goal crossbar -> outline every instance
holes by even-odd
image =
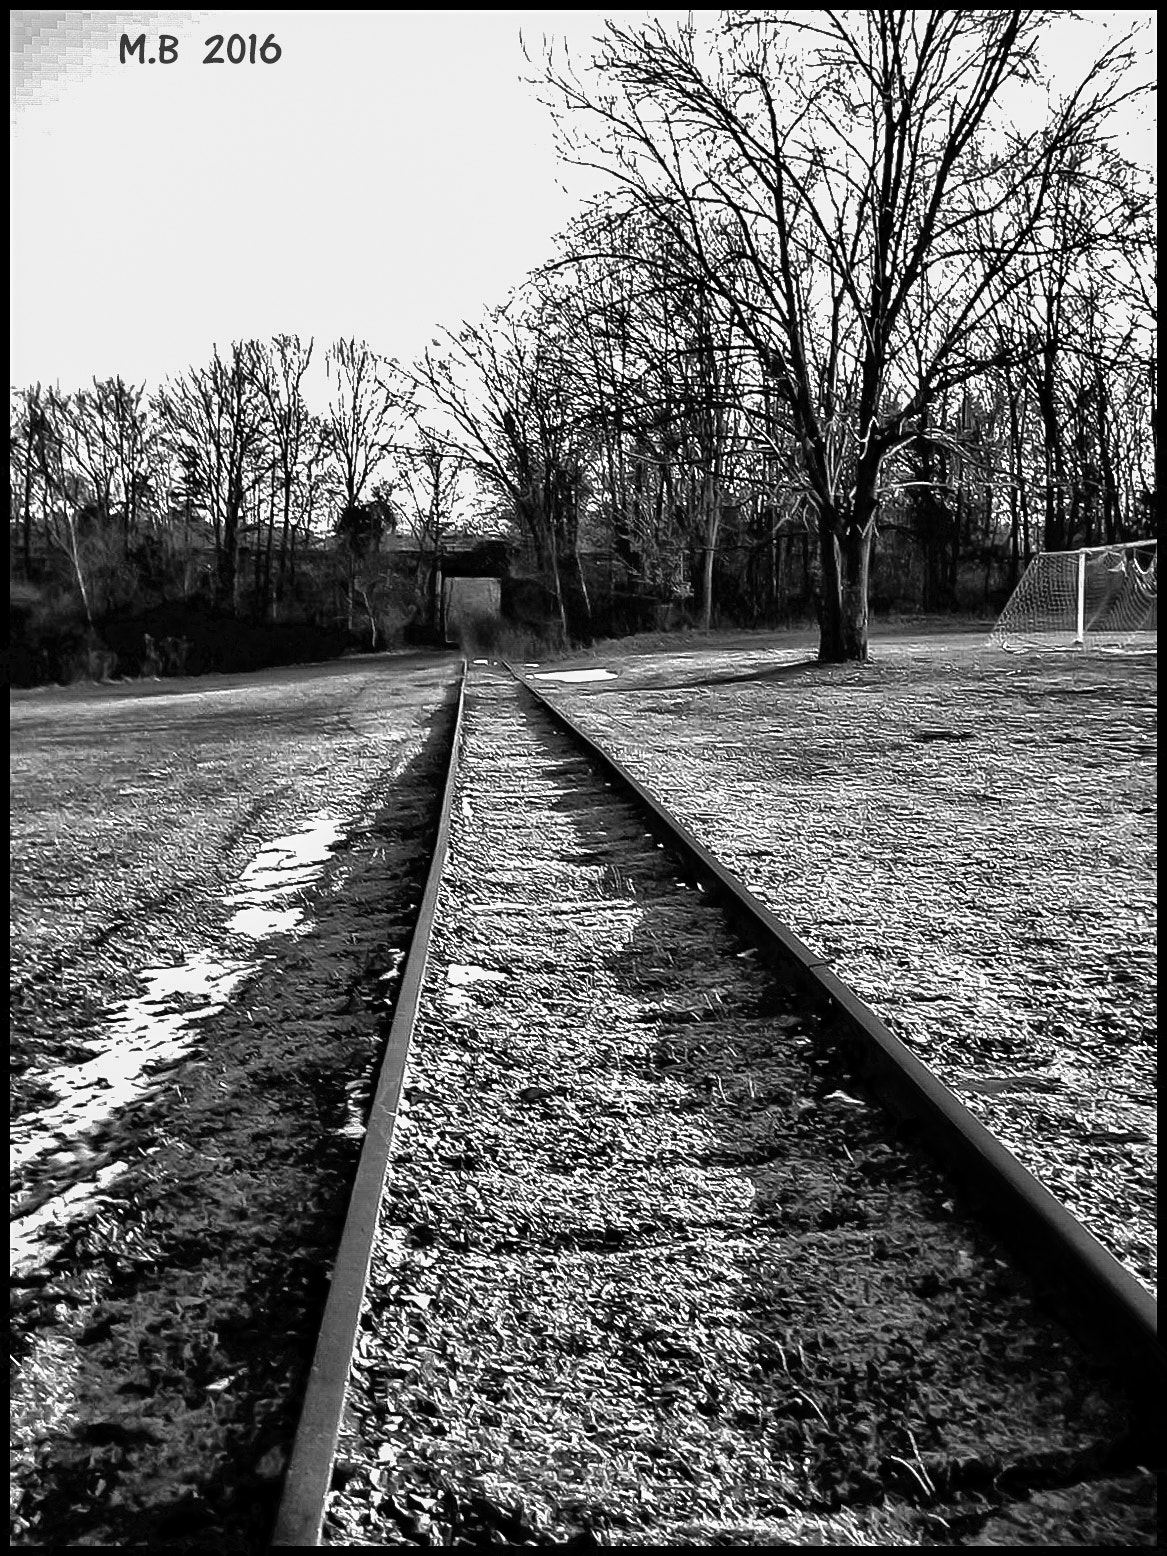
[[[1157,541],[1149,540],[1039,554],[1030,564],[990,634],[989,645],[1006,649],[1157,650]]]

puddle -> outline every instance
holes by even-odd
[[[179,1062],[188,1053],[197,1034],[197,1024],[225,1007],[232,992],[255,965],[237,960],[221,961],[197,952],[180,965],[146,970],[147,993],[116,1008],[102,1037],[102,1053],[80,1064],[59,1067],[44,1078],[62,1100],[12,1124],[10,1132],[11,1170],[36,1162],[41,1181],[84,1168],[87,1161],[101,1158],[91,1139],[99,1126],[142,1096],[156,1080],[155,1073]],[[96,1202],[112,1178],[123,1170],[123,1161],[107,1162],[10,1225],[10,1270],[14,1275],[40,1265],[50,1252],[56,1228]]]
[[[228,928],[235,933],[258,940],[276,933],[289,932],[303,920],[303,911],[299,909],[288,909],[276,910],[257,907],[247,907],[239,910],[228,920]]]
[[[615,672],[599,668],[556,672],[533,672],[529,679],[546,679],[563,682],[582,682],[616,678]]]
[[[457,1008],[467,1006],[470,1002],[470,996],[467,991],[468,986],[479,982],[501,983],[509,981],[509,974],[473,965],[453,964],[447,969],[446,982],[447,986],[443,998],[445,1005]]]
[[[65,1224],[82,1208],[92,1205],[103,1197],[105,1189],[122,1172],[124,1164],[119,1161],[102,1168],[86,1181],[73,1185],[10,1225],[10,1275],[14,1277],[27,1273],[43,1265],[63,1231]]]

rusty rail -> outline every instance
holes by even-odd
[[[275,1548],[320,1546],[326,1501],[331,1484],[350,1363],[356,1337],[389,1154],[427,958],[437,898],[447,849],[461,742],[467,667],[464,659],[457,697],[449,766],[430,867],[401,980],[342,1234],[271,1542]]]

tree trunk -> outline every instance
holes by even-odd
[[[375,652],[377,648],[378,632],[377,622],[374,607],[367,590],[362,587],[360,591],[369,622],[371,634],[371,651]]]
[[[217,565],[217,591],[220,605],[230,607],[234,612],[237,578],[238,527],[239,517],[238,509],[232,504],[224,515],[222,539],[218,548]]]
[[[714,566],[720,515],[717,490],[712,478],[707,477],[704,484],[703,503],[705,510],[705,550],[703,564],[703,590],[701,624],[702,630],[711,631],[712,615]]]
[[[1016,587],[1021,574],[1021,532],[1023,464],[1017,395],[1010,384],[1009,391],[1009,405],[1010,443],[1009,454],[1010,472],[1009,491],[1010,513],[1010,547],[1009,590],[1011,594]]]
[[[592,642],[592,606],[576,539],[570,551],[573,574],[580,606],[580,616],[578,636],[588,643]]]
[[[439,555],[436,549],[432,556],[429,569],[428,584],[427,624],[431,633],[438,634],[441,623],[442,574]]]
[[[820,548],[823,571],[823,583],[819,657],[820,663],[841,663],[867,660],[869,627],[868,598],[870,562],[875,527],[869,515],[873,507],[871,499],[857,499],[854,511],[849,516],[838,511],[820,516]]]
[[[1105,543],[1112,544],[1118,539],[1120,524],[1120,504],[1115,464],[1108,435],[1108,422],[1107,415],[1109,396],[1106,379],[1099,362],[1095,362],[1095,384],[1097,407],[1097,431],[1099,450],[1099,460],[1102,476],[1102,510],[1103,526],[1102,537]]]
[[[840,553],[834,530],[833,516],[819,514],[819,539],[822,570],[821,594],[818,611],[820,632],[819,661],[825,663],[843,662],[842,612]]]
[[[1043,470],[1045,482],[1045,529],[1042,550],[1065,550],[1067,543],[1065,516],[1064,463],[1051,362],[1036,385],[1036,392],[1043,428]]]
[[[80,558],[76,530],[75,520],[67,515],[65,520],[68,532],[70,545],[70,557],[72,562],[88,625],[92,630],[94,625],[89,594],[86,584]]]
[[[277,569],[276,597],[281,603],[286,589],[289,555],[289,540],[291,528],[291,504],[292,482],[290,477],[285,474],[282,479],[282,495],[283,513],[281,539]]]
[[[875,528],[853,526],[848,528],[842,546],[842,584],[841,593],[842,615],[841,630],[844,660],[867,660],[869,622],[868,601],[870,562]]]
[[[952,520],[945,595],[947,610],[957,609],[961,564],[969,538],[971,526],[971,505],[968,484],[968,460],[964,452],[971,430],[968,389],[963,394],[958,413],[957,427],[958,449],[951,466],[953,487]]]
[[[558,554],[558,548],[553,523],[548,528],[549,566],[552,588],[561,630],[565,644],[570,636],[561,578]]]
[[[273,555],[275,530],[276,492],[275,480],[273,471],[269,489],[269,501],[268,524],[264,560],[263,595],[263,614],[270,620],[275,620],[273,580]]]
[[[250,614],[255,621],[262,621],[265,614],[263,600],[262,498],[257,488],[255,499],[254,517],[255,547],[253,578],[253,598]]]
[[[22,539],[25,576],[30,579],[32,574],[32,529],[31,502],[33,471],[33,446],[30,438],[24,468],[24,483],[22,509]]]
[[[912,495],[912,509],[922,555],[923,575],[922,608],[929,612],[940,610],[943,602],[943,571],[946,519],[944,484],[947,474],[942,464],[939,469],[932,444],[922,424],[917,431],[914,446],[915,473],[922,486]],[[942,402],[940,427],[942,432],[946,425],[946,402]]]

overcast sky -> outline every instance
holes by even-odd
[[[521,79],[529,71],[519,45],[520,28],[537,56],[542,33],[555,33],[583,56],[607,15],[639,19],[643,12],[447,11],[12,12],[12,384],[57,383],[66,391],[107,374],[155,387],[169,374],[209,359],[213,343],[285,332],[316,337],[320,349],[339,336],[365,337],[377,350],[409,360],[442,326],[477,317],[551,253],[552,239],[580,204],[579,178],[555,163],[550,118]],[[1049,61],[1061,81],[1142,12],[1089,11],[1083,24],[1059,19]],[[283,52],[277,63],[203,65],[207,38],[244,29],[261,43],[272,33]],[[167,66],[118,61],[121,34],[177,37],[178,61]],[[1154,110],[1147,105],[1122,140],[1125,151],[1153,165]]]

